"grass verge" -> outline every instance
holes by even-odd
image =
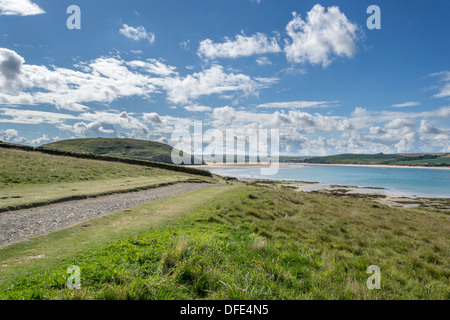
[[[95,251],[115,241],[150,231],[157,227],[165,227],[194,208],[210,201],[229,188],[230,186],[206,188],[170,198],[153,202],[79,223],[69,228],[29,239],[0,249],[0,293],[5,289],[5,284],[19,277],[33,276],[56,268],[63,267],[80,251]]]

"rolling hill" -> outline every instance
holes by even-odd
[[[65,140],[43,145],[42,148],[79,153],[90,153],[98,155],[134,159],[173,164],[171,157],[173,147],[159,142],[143,140],[120,138],[87,138],[83,139],[75,139]],[[191,155],[192,163],[194,163],[194,159]]]

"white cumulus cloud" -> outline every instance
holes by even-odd
[[[237,35],[234,40],[227,38],[225,42],[221,43],[214,43],[211,39],[207,39],[200,42],[200,46],[198,50],[199,56],[212,59],[219,58],[235,58],[268,53],[276,53],[281,51],[276,38],[269,38],[265,35],[261,33],[257,33],[251,36]]]
[[[36,15],[45,13],[46,12],[37,5],[29,0],[0,0],[0,15],[17,15],[21,16]]]
[[[41,124],[45,123],[50,124],[57,124],[62,122],[66,120],[75,120],[79,117],[67,114],[50,112],[31,110],[27,110],[7,108],[0,108],[0,122],[3,123],[29,124]]]
[[[421,104],[418,102],[404,102],[406,103],[396,104],[392,105],[392,107],[396,108],[411,107],[415,106],[419,106]]]
[[[222,66],[214,65],[212,67],[197,73],[190,74],[185,77],[174,77],[162,79],[156,82],[164,88],[167,92],[169,101],[178,104],[187,104],[192,100],[201,96],[240,91],[247,95],[256,93],[259,89],[267,87],[274,83],[275,79],[269,78],[261,78],[253,79],[249,76],[241,73],[229,73],[225,71]]]
[[[344,57],[351,58],[356,54],[357,48],[356,42],[358,38],[358,26],[348,20],[344,13],[336,6],[325,8],[317,3],[307,14],[305,21],[297,13],[293,12],[293,19],[287,25],[286,30],[291,40],[286,42],[285,51],[288,61],[295,63],[310,63],[314,65],[321,64],[326,68],[336,57]]]
[[[153,74],[163,76],[168,76],[174,74],[176,74],[176,67],[170,66],[167,65],[155,59],[148,59],[145,61],[136,60],[128,62],[127,61],[127,65],[134,68],[141,68],[147,72]]]
[[[19,55],[15,52],[11,50],[4,48],[0,48],[0,89],[11,90],[17,89],[23,85],[20,77],[22,73],[22,67],[25,61],[24,58]]]
[[[441,81],[444,83],[439,93],[434,95],[434,97],[439,98],[443,98],[450,97],[450,71],[441,71],[443,72],[435,73],[431,74],[431,76],[437,76],[441,77]]]
[[[292,109],[303,108],[328,107],[330,103],[331,104],[334,104],[338,102],[336,101],[293,101],[289,102],[278,102],[266,103],[257,105],[257,108],[281,108]]]
[[[143,116],[144,121],[146,122],[150,122],[158,124],[160,124],[163,122],[157,113],[144,113]]]
[[[46,104],[55,106],[59,108],[78,112],[82,112],[90,109],[86,104],[94,102],[110,103],[121,98],[135,96],[150,99],[152,94],[165,93],[168,101],[178,104],[195,104],[194,100],[202,96],[230,94],[243,93],[244,96],[258,93],[260,89],[270,87],[279,80],[275,78],[251,77],[245,74],[225,71],[222,66],[214,65],[203,71],[182,76],[177,72],[175,67],[165,64],[159,60],[154,59],[125,61],[119,57],[100,57],[94,60],[86,62],[79,62],[74,65],[75,69],[71,69],[54,66],[50,68],[42,65],[36,65],[26,64],[24,59],[14,51],[0,47],[0,105],[35,105]]]
[[[207,106],[193,105],[191,106],[185,106],[184,109],[191,112],[207,112],[212,110],[212,108]]]
[[[121,34],[130,39],[137,41],[143,40],[147,40],[151,43],[155,42],[155,37],[154,33],[148,32],[145,28],[144,26],[132,27],[126,24],[123,24],[121,29],[119,31]]]

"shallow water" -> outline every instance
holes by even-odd
[[[422,197],[450,198],[450,169],[421,168],[407,167],[403,168],[395,167],[336,166],[334,165],[300,165],[296,166],[280,167],[276,175],[266,176],[261,175],[260,168],[256,167],[242,168],[206,168],[213,173],[226,176],[245,178],[303,181],[317,182],[321,184],[330,185],[346,185],[351,186],[384,188],[386,193],[397,196]]]

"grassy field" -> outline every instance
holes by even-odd
[[[171,158],[172,148],[171,146],[161,143],[153,141],[119,138],[88,138],[84,139],[77,139],[65,140],[43,145],[46,148],[79,153],[91,153],[99,155],[110,156],[122,158],[126,158],[152,161],[156,162],[173,163]]]
[[[155,168],[121,163],[82,159],[71,157],[49,155],[38,152],[30,152],[19,150],[0,148],[0,211],[15,208],[53,202],[59,199],[87,197],[130,190],[142,189],[155,186],[186,181],[211,181],[211,179],[195,175]]]
[[[446,165],[450,166],[450,157],[438,157],[440,158],[432,159],[427,159],[426,161],[422,160],[421,160],[399,161],[397,164],[402,165],[434,165],[432,164]]]
[[[317,157],[299,160],[299,161],[307,163],[328,164],[354,164],[385,165],[398,165],[421,166],[450,166],[450,159],[449,154],[384,154],[346,154],[329,156]]]
[[[0,299],[310,299],[450,299],[449,235],[449,214],[414,208],[395,208],[376,204],[370,201],[329,195],[300,193],[290,190],[250,186],[244,187],[224,185],[200,190],[180,196],[144,205],[94,220],[71,228],[0,249]],[[67,269],[72,264],[81,268],[81,290],[66,289]],[[381,290],[369,290],[365,284],[369,276],[366,271],[371,264],[381,268]]]

